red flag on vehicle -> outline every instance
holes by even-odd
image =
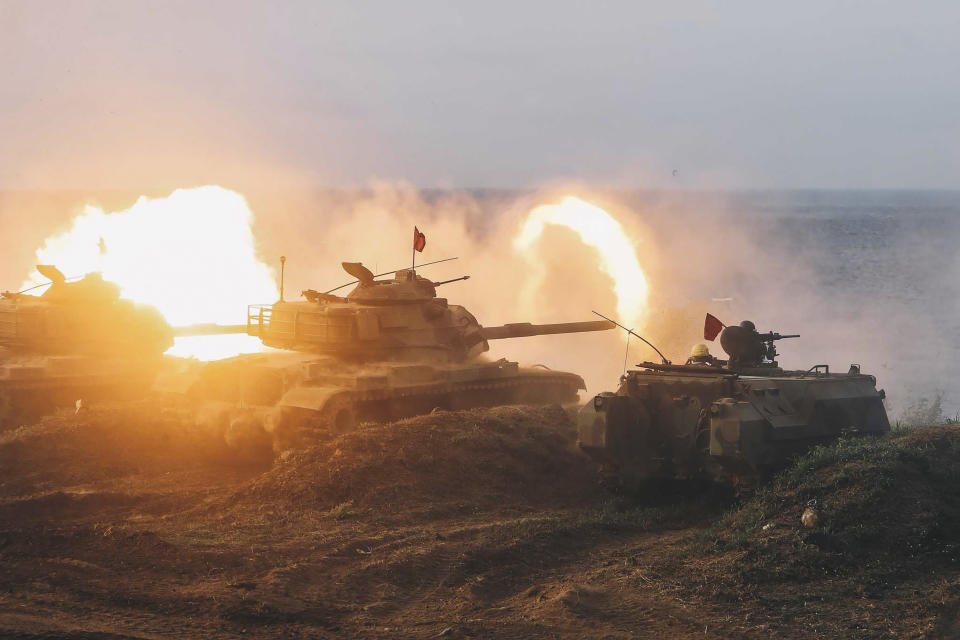
[[[711,314],[707,313],[706,315],[704,329],[704,338],[709,341],[713,341],[725,326],[720,320]]]
[[[414,251],[421,252],[424,250],[426,243],[426,239],[424,234],[417,229],[416,225],[414,230],[413,245]]]

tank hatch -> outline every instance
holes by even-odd
[[[371,304],[386,303],[418,302],[432,299],[436,297],[436,287],[434,282],[418,275],[412,269],[404,269],[397,271],[391,280],[374,280],[372,272],[360,263],[346,263],[342,264],[346,271],[358,280],[357,286],[345,298],[352,302],[359,302]]]

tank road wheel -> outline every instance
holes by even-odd
[[[262,412],[247,408],[236,408],[227,415],[227,423],[224,435],[224,440],[238,459],[249,462],[262,460],[272,450],[270,437],[265,428],[265,417]]]
[[[298,446],[298,429],[305,419],[302,410],[279,406],[272,409],[266,416],[264,426],[266,432],[271,435],[273,450],[277,453]]]
[[[268,415],[265,422],[265,430],[273,436],[274,451],[281,451],[293,448],[302,448],[319,441],[351,431],[357,426],[356,409],[352,398],[348,393],[329,398],[319,410],[313,410],[297,407],[280,406],[273,409]]]
[[[11,395],[7,390],[0,392],[0,432],[13,429],[20,425],[16,424],[16,413]]]
[[[346,395],[332,397],[321,411],[318,420],[317,426],[330,433],[340,435],[355,429],[357,423],[355,406],[351,398]]]

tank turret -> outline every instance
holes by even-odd
[[[356,287],[345,297],[305,290],[306,301],[251,306],[248,316],[249,333],[259,337],[268,346],[330,355],[356,362],[391,360],[433,362],[465,362],[489,350],[488,340],[613,329],[614,325],[606,321],[594,321],[538,325],[525,322],[491,327],[482,327],[475,317],[462,306],[448,303],[447,299],[437,297],[436,288],[441,285],[406,269],[400,270],[390,280],[375,280],[373,274],[360,263],[343,263],[343,268],[358,281]]]
[[[0,345],[13,351],[55,355],[153,355],[158,357],[173,344],[173,331],[163,317],[155,308],[137,304],[121,298],[119,286],[103,279],[99,273],[92,273],[70,283],[57,268],[51,265],[38,265],[38,270],[52,281],[42,296],[5,292],[0,300]]]
[[[782,339],[797,338],[799,334],[782,335],[774,332],[759,333],[752,321],[746,320],[736,325],[724,327],[720,335],[720,345],[729,356],[728,367],[735,370],[739,370],[755,368],[777,368],[778,364],[776,359],[778,355],[775,342]]]

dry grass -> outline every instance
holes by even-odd
[[[960,584],[960,426],[896,431],[881,439],[853,439],[813,450],[745,504],[727,513],[708,529],[690,535],[682,548],[683,559],[675,557],[665,561],[696,588],[690,590],[713,603],[735,603],[777,629],[801,624],[824,637],[926,636],[955,623]],[[818,513],[817,525],[809,529],[801,524],[801,514],[810,507]]]

